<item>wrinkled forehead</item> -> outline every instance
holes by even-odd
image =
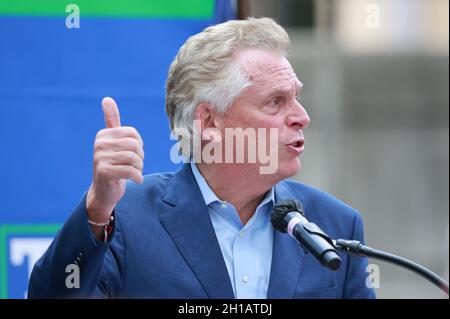
[[[240,52],[237,56],[237,60],[240,65],[242,71],[250,81],[252,83],[251,87],[260,90],[268,90],[272,88],[289,89],[294,89],[295,91],[299,91],[303,85],[297,77],[292,67],[286,58],[267,52],[253,49]]]

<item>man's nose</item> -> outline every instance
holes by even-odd
[[[307,112],[304,108],[300,103],[296,101],[295,105],[290,113],[287,118],[287,124],[289,127],[293,126],[300,130],[300,129],[304,129],[309,125],[310,119],[310,118]]]

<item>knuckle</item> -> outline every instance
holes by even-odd
[[[135,180],[139,180],[140,178],[140,172],[136,169],[134,169],[132,173],[132,175]]]
[[[140,145],[140,142],[142,139],[137,129],[133,127],[129,127],[130,131],[130,132],[137,140]]]
[[[96,135],[96,139],[100,139],[105,137],[111,134],[111,129],[109,128],[104,128],[100,130],[99,130]]]
[[[129,128],[130,132],[134,135],[139,136],[139,134],[136,128],[130,126]]]
[[[97,140],[96,141],[94,145],[94,151],[98,152],[101,151],[109,149],[111,147],[111,143],[106,139],[102,138]]]
[[[134,152],[138,153],[139,149],[139,144],[137,140],[133,138],[130,138],[129,141],[130,149]]]
[[[141,147],[138,141],[134,140],[135,141],[134,144],[134,151],[136,154],[140,154],[141,152]]]
[[[127,163],[132,163],[134,161],[134,157],[132,153],[130,152],[125,152],[123,155],[123,160]]]
[[[127,178],[133,178],[134,174],[133,168],[130,166],[129,165],[126,169],[126,173],[125,173]]]
[[[135,162],[136,167],[140,170],[142,170],[143,166],[143,163],[141,159],[136,159]]]

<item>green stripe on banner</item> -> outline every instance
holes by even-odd
[[[8,277],[7,268],[8,260],[7,237],[11,235],[48,235],[53,237],[61,227],[61,224],[39,224],[35,225],[31,224],[8,224],[0,225],[0,299],[8,298]]]
[[[73,4],[77,5],[80,11],[80,17],[134,17],[138,18],[143,17],[166,18],[212,18],[214,10],[214,0],[63,0],[0,0],[0,15],[7,16],[66,16],[73,11],[66,12],[66,8],[69,4]]]

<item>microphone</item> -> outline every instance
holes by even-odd
[[[341,259],[339,256],[331,238],[326,235],[317,225],[308,221],[304,216],[303,208],[301,204],[294,200],[289,199],[281,201],[274,206],[271,216],[271,221],[274,228],[283,233],[289,232],[287,233],[294,238],[309,252],[320,261],[322,265],[334,271],[338,270],[341,263]]]

